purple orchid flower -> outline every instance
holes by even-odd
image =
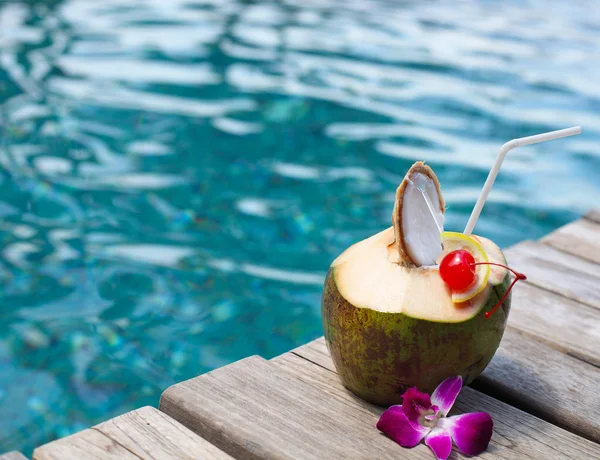
[[[446,460],[451,453],[453,441],[461,452],[467,455],[478,455],[487,448],[491,438],[493,429],[493,422],[491,416],[484,412],[477,412],[447,417],[462,387],[462,377],[458,376],[446,379],[437,387],[431,396],[421,392],[415,387],[409,388],[403,395],[402,405],[392,406],[382,414],[377,424],[377,428],[403,447],[414,447],[424,439],[426,445],[430,447],[439,460]]]

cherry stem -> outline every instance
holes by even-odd
[[[485,318],[490,318],[495,311],[503,304],[516,282],[520,280],[525,280],[527,279],[525,275],[514,270],[504,265],[496,263],[490,262],[479,262],[475,263],[471,263],[470,266],[483,265],[489,265],[498,266],[506,269],[512,272],[515,276],[515,278],[510,285],[508,289],[504,295],[500,300],[493,308],[493,309],[485,313]]]

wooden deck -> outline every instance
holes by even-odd
[[[375,425],[383,409],[360,400],[342,387],[322,338],[268,361],[254,356],[173,386],[162,394],[159,410],[147,407],[128,413],[76,434],[39,447],[34,453],[35,460],[142,459],[419,459],[430,460],[435,457],[424,444],[412,449],[403,449],[377,431]],[[529,280],[515,289],[508,327],[496,356],[480,378],[460,394],[454,412],[488,411],[494,419],[494,432],[490,446],[481,459],[600,459],[600,212],[592,212],[582,219],[565,226],[538,241],[524,242],[504,251],[512,267],[527,274]],[[0,460],[17,460],[15,453],[0,456]],[[450,458],[466,458],[456,450]]]

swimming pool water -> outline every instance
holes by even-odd
[[[447,229],[462,230],[500,145],[513,138],[580,124],[583,136],[511,151],[476,230],[504,246],[543,235],[597,205],[600,194],[600,65],[600,12],[593,2],[487,1],[282,0],[278,1],[204,0],[70,0],[34,1],[1,1],[0,7],[0,451],[17,449],[30,454],[33,447],[142,405],[157,405],[161,391],[171,384],[255,353],[268,358],[321,335],[319,293],[329,262],[347,246],[390,225],[394,191],[413,160],[426,160],[438,172],[448,205]]]

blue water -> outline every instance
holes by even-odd
[[[17,449],[30,454],[33,447],[136,407],[157,404],[161,391],[171,384],[255,353],[268,358],[321,335],[320,296],[322,279],[331,260],[347,246],[389,225],[395,188],[414,159],[427,160],[438,173],[448,203],[447,229],[462,230],[500,145],[511,138],[581,124],[583,136],[511,151],[476,230],[504,246],[543,235],[597,205],[600,194],[600,11],[594,1],[484,1],[284,0],[272,2],[231,0],[1,1],[0,9],[0,451]]]

